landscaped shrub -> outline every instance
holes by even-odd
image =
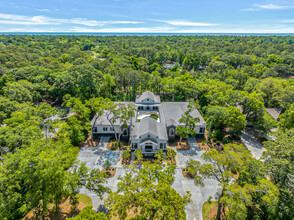
[[[125,161],[131,160],[130,159],[131,155],[130,151],[123,151],[122,155],[122,159]]]
[[[218,140],[221,141],[223,139],[224,135],[222,131],[217,129],[218,130],[214,130],[212,133],[212,136],[214,140]]]
[[[201,143],[203,144],[201,145],[203,145],[207,144],[206,143],[205,139],[204,141],[203,139]]]
[[[219,145],[220,145],[220,141],[216,141],[216,144]]]
[[[175,160],[176,152],[174,150],[168,149],[167,150],[167,158],[170,160]]]
[[[231,143],[231,140],[229,138],[225,137],[223,139],[223,143],[226,144]]]
[[[151,113],[150,117],[156,120],[157,120],[159,116],[157,116],[159,115],[155,113]]]

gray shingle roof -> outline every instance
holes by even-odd
[[[148,98],[154,100],[155,103],[158,103],[162,102],[160,100],[160,96],[158,95],[156,95],[150,91],[146,91],[144,92],[140,95],[137,95],[136,99],[136,103],[140,103],[141,102],[145,99]]]
[[[140,122],[135,123],[135,125],[131,130],[131,137],[134,138],[139,138],[139,137],[144,135],[145,134],[150,133],[156,136],[160,139],[168,140],[165,124],[160,122],[158,122],[154,119],[150,117],[145,117],[147,118],[143,118]]]
[[[278,118],[282,111],[282,109],[278,108],[266,108],[266,111],[276,120],[278,120]]]
[[[165,121],[167,125],[168,126],[172,125],[176,126],[180,125],[179,120],[184,113],[188,110],[188,102],[163,102],[162,104],[163,114],[164,112]],[[200,113],[197,109],[194,109],[190,114],[191,116],[195,118],[197,117],[201,120],[200,121],[197,125],[201,125],[206,124],[205,120],[203,118]]]
[[[109,121],[107,120],[107,116],[109,112],[110,111],[105,110],[103,114],[103,115],[100,116],[96,121],[95,126],[102,125],[111,125]],[[118,104],[120,104],[118,103],[127,105],[130,104],[135,104],[132,102],[114,102]],[[120,120],[117,120],[114,124],[114,125],[118,125],[122,126],[122,122],[121,124]],[[90,124],[92,126],[95,120],[95,118],[97,114],[93,118]],[[110,119],[114,116],[113,115],[111,112],[109,117]],[[135,120],[136,116],[132,118],[134,124]],[[131,122],[131,118],[128,122],[129,125]]]

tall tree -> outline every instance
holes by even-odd
[[[135,114],[136,107],[132,104],[116,103],[110,102],[107,106],[105,113],[108,121],[111,125],[115,135],[116,142],[120,143],[121,139],[121,135],[127,130],[129,126],[132,122],[132,118],[136,115]]]
[[[291,219],[294,215],[294,152],[294,129],[289,129],[291,130],[279,131],[275,134],[276,140],[274,141],[268,141],[264,144],[267,150],[263,153],[265,161],[265,165],[271,180],[279,187],[281,193],[279,198],[279,202],[278,206],[276,210],[276,219]]]
[[[192,201],[190,199],[191,195],[188,191],[183,197],[174,190],[171,186],[174,180],[175,166],[171,164],[164,168],[157,164],[153,164],[145,163],[143,167],[139,170],[133,167],[130,168],[124,176],[120,177],[117,187],[117,191],[111,193],[105,202],[110,208],[109,212],[111,216],[120,216],[120,218],[126,218],[129,211],[139,212],[141,217],[148,219],[186,219],[185,208],[186,205]]]

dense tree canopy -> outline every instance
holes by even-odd
[[[76,162],[77,148],[88,136],[92,131],[92,144],[94,126],[89,123],[94,117],[94,122],[106,111],[115,115],[108,118],[112,124],[118,121],[122,121],[123,129],[114,136],[118,142],[128,120],[134,117],[135,106],[121,104],[113,101],[134,101],[137,95],[148,90],[160,95],[162,101],[191,101],[197,103],[197,108],[210,126],[213,139],[229,142],[226,134],[230,134],[235,140],[239,138],[246,125],[251,125],[266,136],[273,127],[277,127],[276,140],[265,143],[264,163],[252,158],[247,151],[236,145],[227,145],[220,150],[213,149],[202,156],[209,164],[201,164],[196,161],[189,161],[188,168],[195,178],[195,183],[202,183],[203,178],[212,177],[218,180],[222,189],[219,198],[219,212],[229,207],[229,212],[225,214],[227,219],[291,219],[293,215],[293,147],[294,55],[294,36],[103,36],[12,35],[0,35],[0,219],[21,219],[28,212],[34,209],[36,216],[44,216],[52,204],[57,210],[61,199],[69,197],[74,208],[77,204],[77,193],[82,185],[100,196],[109,191],[105,184],[105,175],[99,170],[88,170],[83,163]],[[119,180],[118,192],[112,192],[107,200],[112,215],[126,216],[127,211],[138,209],[144,218],[185,219],[185,205],[190,202],[190,193],[181,196],[171,187],[175,170],[172,165],[164,168],[156,164],[143,164],[141,151],[135,150],[136,163],[140,169],[133,169]],[[191,119],[188,111],[180,121],[187,126],[177,129],[178,136],[186,137],[188,133],[195,135],[193,128],[199,119]],[[74,219],[105,219],[105,215],[93,213],[89,207]],[[266,112],[265,108],[281,108],[281,113],[278,123]],[[164,154],[160,151],[157,155],[157,162],[162,163],[164,159]],[[170,69],[166,64],[175,64]]]
[[[190,201],[191,194],[188,191],[183,197],[178,193],[171,186],[174,180],[175,166],[171,164],[164,168],[157,164],[158,163],[152,164],[144,163],[142,168],[139,170],[132,166],[129,171],[123,176],[119,178],[118,189],[116,192],[112,192],[107,199],[106,203],[110,208],[111,216],[119,216],[124,219],[127,215],[128,211],[134,210],[135,214],[139,212],[141,217],[145,219],[186,219],[185,207]]]

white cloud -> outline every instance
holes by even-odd
[[[68,19],[68,23],[79,24],[87,26],[103,26],[109,24],[137,24],[142,23],[144,22],[130,21],[103,21],[89,20],[81,18],[77,18],[69,20]]]
[[[99,29],[85,28],[75,27],[70,30],[70,31],[79,32],[90,33],[88,32],[101,33],[173,33],[174,29],[167,27],[155,26],[157,27],[148,27],[130,28],[103,28]]]
[[[213,23],[197,22],[193,22],[182,20],[156,20],[152,19],[152,21],[160,22],[176,26],[193,26],[197,27],[195,26],[202,27],[209,26],[213,26],[218,25]]]
[[[258,7],[262,9],[276,10],[280,10],[293,8],[293,6],[289,5],[282,5],[284,6],[280,5],[270,4],[267,4],[263,5],[256,5],[256,7]]]
[[[67,23],[70,24],[79,24],[81,25],[94,27],[95,26],[103,26],[109,24],[137,24],[142,23],[144,22],[132,21],[102,21],[90,20],[83,18],[63,19],[59,19],[43,16],[32,16],[34,17],[18,15],[10,14],[6,14],[0,13],[0,24],[4,24],[23,25],[58,25]]]
[[[250,11],[267,10],[284,10],[293,8],[293,5],[284,5],[268,4],[264,4],[262,5],[258,4],[254,4],[254,7],[246,9],[241,10],[244,11]]]
[[[79,32],[88,33],[147,33],[176,33],[181,34],[181,33],[185,34],[194,33],[211,33],[220,34],[224,33],[231,34],[238,33],[251,34],[266,33],[271,34],[286,33],[284,34],[290,33],[294,33],[294,28],[285,26],[281,28],[281,25],[277,25],[270,27],[256,27],[254,26],[250,27],[246,26],[237,28],[235,27],[220,28],[222,27],[214,28],[205,27],[195,28],[186,28],[184,27],[180,29],[175,27],[160,26],[150,27],[141,27],[135,28],[137,27],[125,28],[96,28],[78,27],[74,27],[67,29],[63,29],[62,27],[56,28],[55,27],[51,28],[46,27],[26,28],[13,28],[3,29],[2,30],[0,26],[0,32],[60,32],[74,32],[81,33]]]
[[[33,16],[33,17],[17,15],[10,14],[6,14],[0,13],[0,23],[3,24],[30,25],[49,25],[60,24],[60,19],[54,19],[43,16]]]

